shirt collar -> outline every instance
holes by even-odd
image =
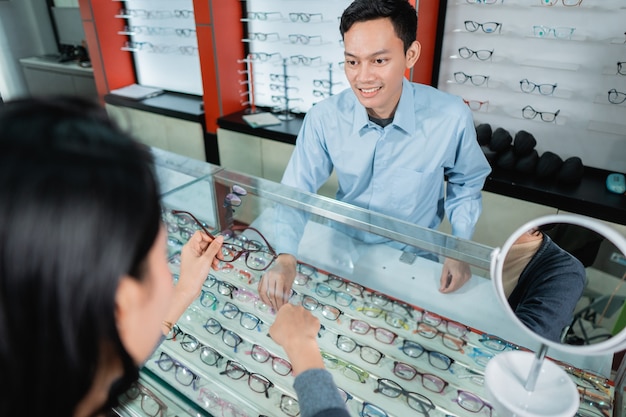
[[[414,99],[409,81],[404,77],[401,96],[391,125],[396,126],[407,133],[411,132],[415,125],[415,108]],[[356,102],[353,120],[353,134],[357,133],[361,130],[368,127],[369,123],[369,118],[366,109],[358,100],[355,95],[354,97]]]

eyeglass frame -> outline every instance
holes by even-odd
[[[438,351],[426,349],[420,344],[411,340],[405,339],[402,345],[399,349],[407,356],[413,358],[417,358],[421,357],[425,353],[427,353],[428,359],[430,364],[434,367],[441,370],[449,370],[456,360]],[[433,353],[435,356],[439,355],[448,360],[445,361],[448,367],[444,368],[435,365],[432,361],[433,357]],[[407,344],[411,344],[415,347],[419,347],[422,351],[417,356],[413,356],[407,353]],[[434,359],[442,360],[439,356]]]
[[[545,6],[551,7],[557,4],[559,0],[540,0],[541,4]],[[575,7],[580,6],[583,0],[573,0],[577,2],[576,4],[566,4],[566,0],[561,0],[563,6],[568,7]]]
[[[339,349],[344,352],[348,353],[352,353],[359,347],[359,355],[362,360],[368,363],[375,365],[379,363],[385,356],[385,354],[374,348],[370,346],[360,344],[355,340],[347,336],[338,333],[335,345]],[[375,362],[370,361],[364,357],[363,352],[364,348],[365,349],[371,352],[373,351],[375,356],[378,358]],[[342,339],[350,342],[355,346],[350,350],[346,350],[340,346],[340,342]]]
[[[260,363],[267,363],[271,358],[271,363],[273,371],[282,376],[285,376],[291,374],[293,370],[291,363],[287,360],[278,356],[274,355],[261,345],[255,343],[252,347],[251,351],[249,351],[250,356],[256,361]],[[256,358],[254,354],[256,349],[261,349],[267,357],[262,361]],[[279,372],[275,364],[275,360],[279,360],[281,365],[285,366],[289,370],[285,373]]]
[[[340,358],[336,356],[320,350],[320,352],[325,364],[326,364],[326,360],[333,364],[336,364],[337,366],[332,366],[326,365],[327,368],[332,369],[338,369],[340,365],[343,369],[351,370],[358,378],[358,381],[365,384],[370,375],[367,371],[349,362],[345,361]],[[355,379],[349,378],[353,380]]]
[[[130,400],[136,400],[141,394],[141,403],[140,405],[142,410],[151,417],[164,416],[168,408],[168,406],[153,393],[153,392],[138,381],[134,381],[129,389],[124,392],[124,395]],[[156,403],[160,408],[153,414],[144,408],[144,400],[146,397],[150,399]],[[132,397],[129,393],[132,388],[136,388],[138,391],[136,396]]]
[[[225,375],[232,379],[237,380],[242,379],[246,375],[248,375],[248,384],[249,388],[255,392],[265,394],[266,398],[269,398],[269,389],[275,385],[267,378],[259,373],[251,372],[245,368],[242,364],[234,360],[229,359],[224,370],[219,373],[221,375]],[[253,379],[260,382],[266,388],[262,391],[255,390],[252,386],[252,381]],[[238,377],[234,377],[229,374],[236,370],[242,372],[242,375]],[[236,368],[232,368],[233,365]],[[231,368],[229,371],[229,366]]]
[[[170,355],[163,351],[161,352],[160,358],[154,361],[160,369],[168,373],[174,366],[175,368],[174,378],[181,384],[185,386],[192,386],[195,391],[197,388],[197,382],[200,378],[200,377],[183,364],[170,356]],[[183,369],[193,376],[189,383],[185,383],[180,380],[178,375],[179,373],[179,369]],[[166,369],[161,366],[161,362],[162,363],[166,361],[170,361],[172,365]]]
[[[326,318],[330,320],[335,321],[343,314],[342,310],[332,305],[326,304],[321,302],[314,297],[309,295],[303,295],[301,301],[301,305],[306,309],[310,311],[315,311],[320,306],[322,307],[321,314]],[[315,301],[315,308],[310,308],[304,304],[305,299]],[[338,314],[335,317],[335,313],[331,311],[331,309],[336,310]],[[331,317],[324,313],[332,313]]]
[[[321,13],[312,13],[296,12],[293,12],[289,13],[289,19],[294,23],[299,21],[307,23],[311,21],[311,17],[316,16],[320,16],[320,19],[323,20],[323,14]]]
[[[346,292],[336,290],[329,285],[324,282],[318,282],[315,286],[314,293],[324,298],[327,298],[334,294],[335,302],[340,305],[344,307],[348,307],[357,299]]]
[[[560,109],[555,112],[538,111],[533,108],[532,106],[528,105],[522,109],[522,116],[526,119],[530,120],[535,119],[537,115],[540,115],[541,120],[548,123],[552,122],[556,122],[556,119],[560,112]],[[527,109],[531,110],[534,113],[532,117],[527,117],[525,114]],[[544,114],[548,115],[547,117],[553,116],[552,117],[552,119],[547,120],[544,118]]]
[[[571,39],[572,36],[576,28],[572,27],[553,27],[542,25],[533,25],[533,36],[540,38],[544,38],[548,37],[551,32],[556,39]],[[561,30],[565,30],[569,31],[569,34],[565,35],[562,34]],[[538,32],[539,29],[542,32]]]
[[[220,407],[222,413],[222,417],[249,417],[245,411],[241,409],[235,404],[229,401],[223,399],[216,393],[210,390],[205,387],[201,388],[196,401],[203,403],[208,407],[210,403],[210,401],[214,401],[216,405]],[[230,412],[225,413],[225,408]],[[205,401],[204,397],[208,397]]]
[[[493,413],[493,407],[488,403],[475,394],[471,392],[459,389],[456,396],[454,401],[462,408],[466,410],[471,412],[476,413],[480,412],[483,408],[487,407],[489,411],[489,417],[492,417]],[[482,404],[481,407],[475,410],[465,407],[460,399],[461,395],[466,395],[471,398],[477,400]]]
[[[495,32],[501,33],[502,23],[498,22],[490,22],[480,23],[475,21],[469,20],[465,20],[464,25],[465,29],[470,32],[475,32],[481,29],[484,33],[488,34],[497,33]],[[473,25],[473,28],[468,28],[468,24]],[[492,30],[489,29],[493,26],[491,25],[495,25]]]
[[[238,287],[226,281],[221,280],[214,276],[213,274],[209,273],[203,284],[203,288],[212,288],[217,282],[218,286],[217,291],[222,295],[229,296],[232,300],[234,292],[239,290]],[[229,291],[224,291],[220,288],[225,288]],[[208,285],[207,282],[212,282],[212,284]]]
[[[207,365],[212,366],[218,367],[220,360],[224,358],[219,352],[211,347],[206,345],[199,341],[196,337],[191,334],[183,332],[183,338],[180,342],[182,348],[186,351],[191,353],[196,351],[196,350],[200,349],[200,357],[201,361]],[[211,363],[208,362],[203,359],[203,354],[208,351],[216,357],[215,361]],[[192,350],[187,348],[193,343],[197,344]],[[194,341],[186,341],[185,338],[190,338]]]
[[[355,289],[360,297],[362,297],[365,291],[365,287],[345,279],[333,274],[328,274],[327,278],[322,282],[337,290],[341,288],[344,284],[346,288],[345,292],[349,294],[352,293],[351,289]],[[340,282],[339,286],[333,285],[334,282]]]
[[[252,330],[256,329],[261,332],[261,325],[265,322],[261,319],[252,313],[241,310],[236,304],[230,302],[226,302],[220,313],[225,317],[229,319],[236,319],[237,315],[241,314],[240,321],[240,325],[248,330]],[[244,325],[244,318],[247,318],[256,324],[252,327],[248,327],[247,325]],[[234,315],[226,315],[234,311]],[[229,306],[229,310],[225,312],[226,307]]]
[[[449,383],[438,376],[430,373],[423,373],[419,371],[413,366],[409,364],[399,361],[394,361],[394,366],[392,372],[397,376],[407,381],[410,381],[414,379],[418,376],[420,376],[422,386],[432,392],[437,393],[442,393],[449,384]],[[440,380],[442,388],[436,391],[429,388],[424,382],[424,377],[430,377],[435,380],[439,382]],[[395,370],[401,365],[413,371],[413,375],[409,378],[402,375]]]
[[[238,346],[244,342],[242,337],[240,335],[233,331],[224,327],[217,319],[210,317],[202,327],[209,333],[213,335],[217,335],[222,332],[221,338],[224,344],[234,349],[236,353]],[[226,341],[225,338],[226,334],[230,334],[236,342],[234,347]],[[220,328],[217,332],[213,332],[208,329],[211,327],[216,327],[215,324],[211,326],[209,322],[217,324]]]
[[[624,103],[626,100],[626,93],[617,91],[614,87],[612,89],[608,91],[608,101],[613,104],[619,104],[617,105]],[[619,102],[619,97],[623,97],[624,98],[620,101]],[[611,98],[614,97],[613,99]]]
[[[267,266],[262,269],[257,269],[247,264],[247,258],[248,254],[255,251],[253,250],[242,248],[243,250],[237,253],[232,260],[221,260],[224,262],[230,263],[235,261],[241,257],[245,252],[246,256],[246,265],[256,271],[262,271],[267,269],[274,262],[278,255],[274,249],[262,233],[254,227],[244,226],[232,226],[230,229],[224,229],[221,233],[225,238],[229,238],[235,234],[229,235],[225,234],[225,232],[234,232],[240,230],[251,230],[260,236],[269,252],[273,259]],[[215,236],[209,232],[203,224],[193,214],[188,211],[182,210],[172,210],[172,214],[185,214],[190,216],[202,230],[205,233],[212,239],[214,240]],[[220,258],[219,254],[217,258]],[[260,249],[256,251],[261,251]]]
[[[373,330],[375,339],[382,343],[390,345],[397,339],[398,335],[394,332],[385,328],[375,326],[371,325],[365,321],[357,319],[351,319],[349,327],[351,331],[355,333],[360,335],[364,335]],[[367,325],[367,330],[364,332],[355,331],[355,323]],[[378,332],[379,330],[390,335],[391,339],[387,342],[388,338],[382,340],[378,336]]]
[[[457,336],[440,330],[436,327],[426,322],[418,321],[417,323],[417,327],[412,333],[417,334],[427,339],[431,340],[435,339],[440,334],[442,338],[442,344],[446,347],[454,351],[457,351],[461,353],[464,353],[463,347],[467,345],[467,341]],[[427,327],[428,333],[419,330]],[[447,341],[453,344],[446,344]]]
[[[386,378],[378,378],[377,381],[378,384],[376,389],[373,391],[376,393],[381,393],[386,396],[390,398],[396,398],[403,394],[406,397],[409,407],[414,410],[421,413],[426,416],[429,416],[429,411],[434,410],[435,406],[433,402],[427,397],[422,394],[415,392],[408,391],[396,382],[390,379]],[[394,396],[387,395],[379,388],[383,382],[387,384],[388,387],[393,389],[399,393]],[[410,399],[416,401],[423,406],[428,406],[428,409],[423,408],[421,410],[414,408],[409,400]],[[420,399],[423,398],[428,401],[426,404]]]
[[[557,83],[551,84],[546,83],[542,84],[537,84],[531,81],[526,78],[520,80],[520,88],[522,92],[527,93],[531,93],[537,89],[541,95],[552,95],[554,92],[558,84]],[[546,93],[542,91],[542,87],[551,87],[551,91]],[[523,85],[525,84],[533,87],[524,89]]]
[[[395,328],[403,328],[408,331],[410,327],[407,320],[398,313],[393,311],[389,311],[379,307],[373,303],[365,302],[362,306],[357,308],[356,310],[361,312],[368,317],[377,318],[384,314],[384,321],[388,324]],[[378,311],[377,315],[368,314],[368,312],[373,312]],[[373,307],[369,306],[370,303]],[[391,320],[389,319],[391,316]]]
[[[467,47],[462,47],[458,49],[459,55],[461,58],[466,59],[470,59],[471,57],[475,55],[478,60],[485,61],[491,59],[495,50],[494,49],[490,50],[484,49],[477,50],[473,50]],[[479,54],[482,52],[487,52],[490,54],[485,58],[481,58]],[[462,56],[465,54],[461,51],[468,51],[466,52],[470,54],[467,56]]]
[[[488,81],[490,77],[485,75],[478,74],[470,75],[462,71],[458,71],[453,74],[453,75],[456,82],[460,84],[464,84],[469,79],[471,83],[475,86],[481,86],[488,82]],[[476,77],[482,77],[482,82],[474,81],[475,76]],[[463,81],[459,81],[457,75],[462,75],[463,77]]]

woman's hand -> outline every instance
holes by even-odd
[[[279,308],[274,322],[270,328],[269,332],[272,339],[284,349],[292,365],[294,376],[306,370],[317,368],[321,369],[324,368],[324,364],[317,341],[318,333],[320,329],[320,324],[319,319],[303,307],[299,305],[297,306],[288,303]]]

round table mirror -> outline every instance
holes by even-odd
[[[507,314],[527,332],[541,343],[541,348],[534,354],[522,351],[507,352],[491,360],[485,372],[485,382],[488,394],[500,416],[573,416],[579,408],[578,389],[562,368],[549,361],[543,361],[549,346],[578,355],[593,355],[614,353],[626,347],[626,284],[626,238],[609,226],[591,218],[575,215],[550,215],[533,220],[523,225],[510,236],[501,248],[496,248],[492,253],[491,274],[497,296]],[[568,401],[554,401],[555,398],[568,398]]]

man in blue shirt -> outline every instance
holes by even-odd
[[[345,49],[345,72],[351,88],[320,102],[308,111],[296,141],[296,146],[281,183],[315,193],[335,169],[339,188],[336,196],[338,200],[430,228],[438,228],[446,211],[452,227],[452,235],[467,239],[471,237],[481,211],[481,190],[490,167],[478,144],[471,112],[460,98],[427,86],[409,82],[404,76],[406,71],[414,66],[420,56],[420,44],[416,41],[417,21],[416,9],[406,0],[356,0],[343,12],[340,27]],[[276,309],[286,302],[296,273],[296,255],[300,230],[289,231],[286,227],[280,241],[292,241],[291,245],[279,243],[276,263],[261,279],[258,289],[262,300]],[[449,258],[443,264],[440,291],[451,292],[461,287],[471,276],[468,264]]]

